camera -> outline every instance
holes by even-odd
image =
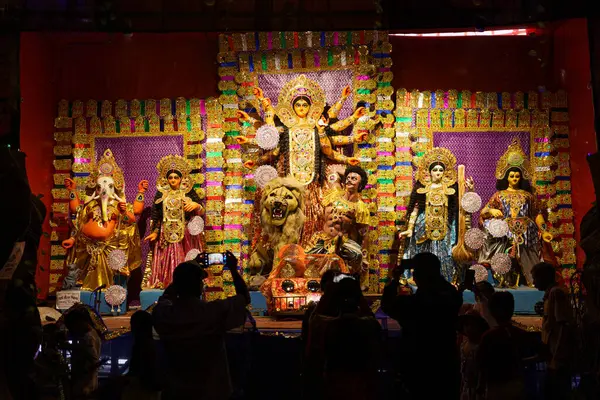
[[[207,268],[214,265],[225,265],[227,261],[227,257],[226,253],[201,253],[196,257],[195,261],[203,268]]]

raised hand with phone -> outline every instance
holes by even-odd
[[[246,301],[246,305],[250,303],[250,298],[249,291],[245,283],[238,270],[238,261],[235,255],[230,250],[223,253],[200,253],[195,260],[202,268],[208,268],[214,265],[222,265],[224,270],[230,271],[236,294],[244,297]]]

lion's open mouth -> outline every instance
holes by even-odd
[[[283,219],[285,215],[287,208],[287,207],[282,204],[283,205],[275,205],[273,209],[272,210],[272,219],[276,220]]]

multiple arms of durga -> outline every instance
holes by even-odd
[[[360,161],[354,157],[348,157],[333,149],[332,146],[341,146],[363,142],[369,134],[366,131],[358,134],[328,136],[325,129],[329,129],[332,132],[340,132],[344,130],[355,123],[358,119],[366,114],[366,108],[360,107],[349,117],[329,125],[328,124],[329,119],[336,118],[344,102],[350,93],[350,87],[345,87],[341,97],[327,112],[317,124],[318,137],[323,155],[336,162],[353,165],[358,165]],[[275,126],[275,111],[269,98],[265,98],[260,88],[254,88],[254,94],[259,100],[263,108],[265,117],[264,122],[269,125]],[[275,149],[268,151],[258,159],[258,164],[261,165],[273,162],[279,156],[281,151],[279,145]],[[238,116],[242,121],[253,124],[259,121],[249,116],[246,112],[239,110]],[[253,144],[250,139],[244,136],[239,136],[235,139],[241,144]],[[251,168],[255,166],[254,161],[247,161],[244,166]]]

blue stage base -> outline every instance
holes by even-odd
[[[156,302],[158,301],[159,297],[163,294],[163,290],[155,289],[148,289],[140,291],[140,302],[141,310],[146,310]]]
[[[535,303],[542,301],[544,293],[535,289],[525,287],[517,289],[507,289],[506,291],[512,293],[515,299],[515,314],[520,315],[530,315],[535,314]],[[258,316],[264,316],[267,308],[266,300],[262,294],[257,291],[250,292],[251,298],[251,302],[250,309],[252,314]],[[155,303],[163,292],[162,290],[154,289],[149,290],[143,290],[140,294],[140,301],[142,310],[146,309]],[[475,303],[474,293],[466,290],[463,294],[463,299],[464,303]],[[496,289],[500,291],[505,289]]]
[[[105,292],[98,293],[99,298],[99,311],[101,315],[122,315],[126,314],[127,310],[127,299],[118,307],[113,308],[114,312],[111,310],[111,306],[106,302],[105,297]],[[91,291],[80,291],[80,299],[81,303],[85,304],[95,309],[94,299],[95,297]],[[120,312],[116,311],[120,308]]]
[[[251,297],[251,301],[250,310],[252,315],[259,316],[265,316],[267,307],[266,300],[263,295],[259,292],[250,292]],[[156,302],[162,294],[164,290],[154,289],[148,289],[140,292],[140,304],[142,310],[146,310]]]
[[[515,314],[520,315],[535,315],[535,304],[543,300],[544,292],[533,288],[525,287],[521,287],[518,289],[495,289],[498,291],[507,291],[514,295],[515,303]],[[463,296],[464,303],[475,303],[475,298],[473,293],[469,291],[465,291]]]

